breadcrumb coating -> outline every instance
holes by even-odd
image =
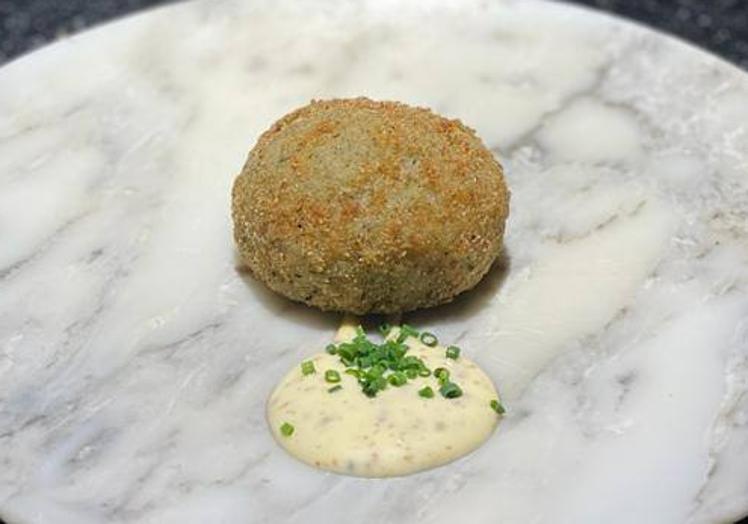
[[[284,296],[321,309],[359,314],[403,312],[448,302],[458,294],[475,286],[485,275],[501,250],[505,222],[509,209],[509,195],[500,165],[473,131],[456,120],[445,119],[424,108],[413,107],[400,103],[357,98],[315,101],[281,118],[261,135],[234,184],[232,195],[233,234],[241,257],[254,277]]]

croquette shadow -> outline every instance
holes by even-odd
[[[238,275],[251,291],[259,304],[274,315],[282,316],[292,322],[329,331],[336,331],[342,315],[334,312],[325,312],[291,300],[269,289],[262,283],[255,279],[251,272],[240,259],[239,255],[235,250],[234,254],[235,266]]]
[[[504,245],[500,254],[486,275],[474,288],[459,295],[451,302],[431,308],[419,310],[404,314],[407,322],[417,325],[430,325],[445,319],[456,320],[461,320],[477,314],[480,310],[489,305],[491,300],[499,291],[505,282],[511,267],[511,257]]]
[[[483,279],[472,289],[457,296],[452,302],[438,306],[404,313],[398,316],[407,318],[407,322],[421,325],[433,324],[445,319],[458,320],[468,318],[487,306],[505,282],[511,268],[511,256],[504,247],[499,256]],[[237,252],[234,252],[236,272],[252,292],[260,305],[275,315],[282,315],[292,322],[297,322],[308,326],[335,331],[343,314],[338,312],[326,312],[286,298],[268,288],[262,283],[255,279],[251,272],[242,262]],[[369,327],[375,326],[384,319],[393,318],[392,315],[372,315],[361,317],[361,323]]]

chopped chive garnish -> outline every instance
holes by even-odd
[[[433,371],[435,377],[439,381],[440,385],[446,383],[449,379],[450,374],[448,370],[446,368],[440,367]]]
[[[333,393],[342,389],[342,386],[339,384],[327,389],[328,393]]]
[[[490,401],[490,406],[497,414],[501,415],[505,413],[505,409],[501,403],[496,399]]]
[[[326,371],[325,372],[325,380],[330,383],[336,383],[341,381],[341,378],[339,372],[335,370],[328,370]]]
[[[434,396],[434,392],[432,388],[428,386],[425,386],[418,391],[419,396],[423,397],[424,398],[433,398]]]
[[[388,383],[394,386],[399,387],[403,385],[407,382],[408,378],[403,372],[395,372],[388,376]]]
[[[284,422],[280,427],[280,431],[283,436],[287,437],[291,436],[294,432],[295,429],[294,426],[287,422]]]
[[[421,333],[410,325],[393,326],[384,322],[378,326],[378,330],[386,339],[380,345],[368,339],[365,331],[360,325],[356,327],[354,339],[336,344],[330,344],[325,348],[329,354],[336,355],[346,368],[342,371],[330,369],[324,372],[325,381],[334,385],[327,391],[334,392],[342,388],[334,386],[342,380],[342,372],[356,378],[365,396],[374,397],[381,391],[391,386],[398,387],[405,385],[408,381],[433,375],[437,379],[439,392],[447,398],[458,398],[463,392],[459,386],[450,381],[450,371],[443,367],[431,371],[422,359],[415,355],[408,353],[410,348],[406,340],[412,337],[431,347],[438,345],[438,339],[433,333],[425,332]],[[449,346],[446,351],[446,356],[451,359],[459,359],[460,349],[456,346]],[[309,374],[317,372],[312,361],[302,362],[302,374]],[[436,390],[427,386],[419,390],[419,395],[431,395],[424,398],[431,398]],[[386,338],[396,327],[399,334],[394,338]]]
[[[450,382],[446,382],[442,384],[439,390],[440,392],[445,398],[452,399],[460,397],[463,393],[461,389],[457,384]]]
[[[438,340],[436,336],[429,332],[423,332],[420,336],[420,341],[425,345],[430,347],[434,347],[438,344]]]

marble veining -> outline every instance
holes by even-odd
[[[530,0],[409,2],[325,0],[317,3],[221,0],[180,3],[76,36],[0,68],[0,516],[10,523],[333,522],[723,522],[748,514],[748,80],[744,73],[695,49],[642,28],[564,5]],[[406,320],[462,345],[496,382],[510,411],[494,437],[475,453],[450,465],[409,477],[384,480],[355,479],[317,471],[295,461],[275,445],[265,425],[265,399],[287,368],[326,345],[340,319],[279,299],[238,269],[230,232],[229,187],[255,137],[277,117],[312,98],[359,95],[422,104],[473,126],[505,164],[513,199],[504,257],[478,288],[449,305],[408,315]]]

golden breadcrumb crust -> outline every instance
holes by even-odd
[[[361,314],[402,312],[443,303],[478,284],[500,252],[509,199],[501,167],[474,132],[456,120],[445,119],[423,108],[359,98],[315,101],[283,117],[261,135],[233,186],[232,201],[234,236],[242,260],[257,279],[284,296],[323,309]]]

